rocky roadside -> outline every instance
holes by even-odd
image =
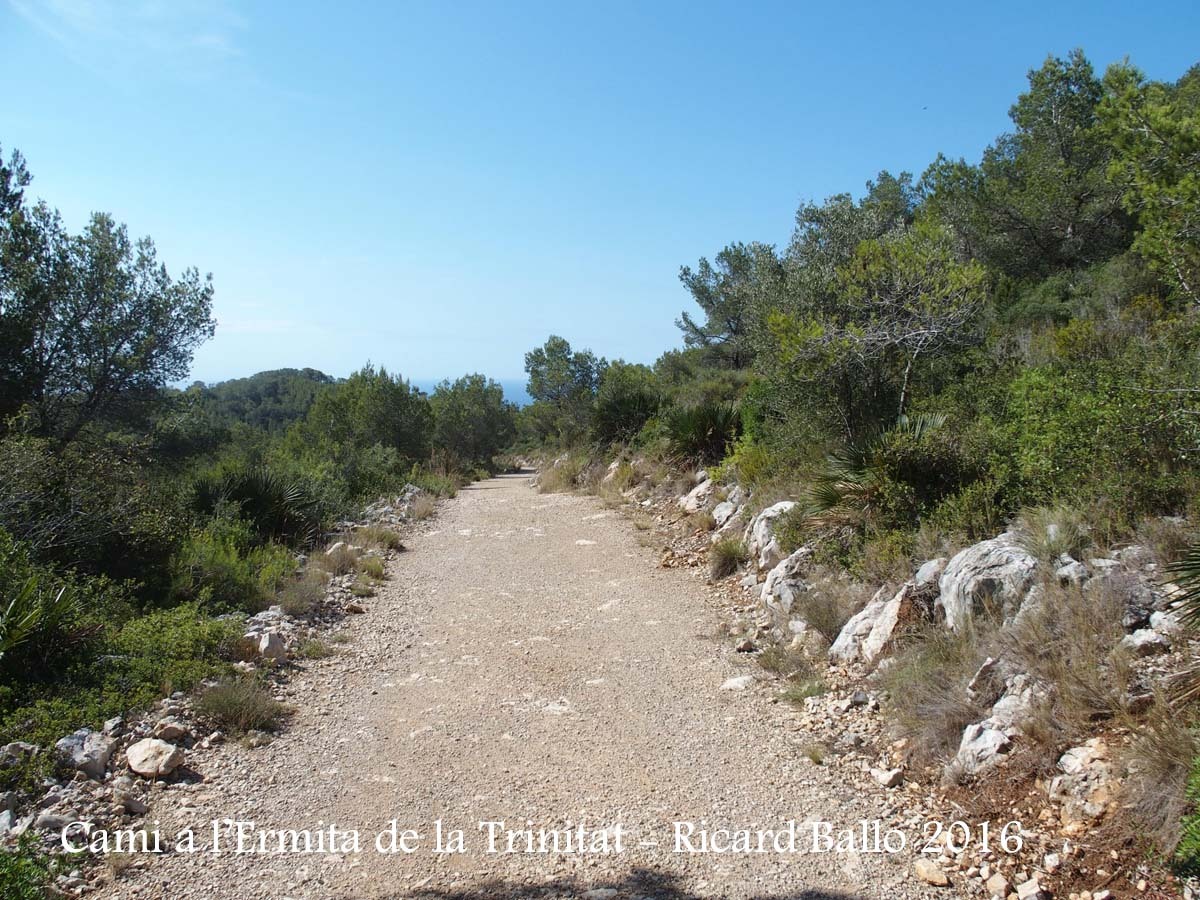
[[[931,851],[913,867],[913,878],[930,886],[957,886],[968,894],[1000,900],[1058,896],[1074,900],[1107,900],[1118,897],[1192,897],[1198,887],[1149,862],[1145,849],[1114,825],[1122,815],[1121,781],[1129,772],[1123,755],[1132,738],[1129,728],[1113,722],[1098,722],[1093,736],[1063,751],[1051,767],[1029,765],[1027,731],[1054,689],[1005,658],[988,658],[967,686],[975,704],[991,711],[964,729],[957,753],[946,767],[917,765],[907,740],[894,738],[883,680],[898,642],[914,622],[936,622],[952,630],[970,620],[983,598],[1003,609],[1003,629],[1019,618],[1046,614],[1046,582],[1079,589],[1085,597],[1117,592],[1123,601],[1121,652],[1129,666],[1128,710],[1145,710],[1171,675],[1187,666],[1197,648],[1181,628],[1175,604],[1181,591],[1165,579],[1148,548],[1134,544],[1113,549],[1108,556],[1054,559],[1049,574],[1012,531],[923,564],[902,585],[882,585],[830,641],[802,617],[803,597],[829,589],[830,574],[813,565],[812,547],[784,554],[775,530],[779,519],[795,504],[784,500],[752,513],[751,499],[738,485],[718,485],[700,470],[685,493],[643,481],[619,492],[625,511],[641,520],[652,519],[663,567],[706,569],[711,546],[726,537],[743,540],[749,561],[739,579],[723,579],[729,638],[740,653],[759,656],[781,646],[816,660],[820,686],[800,697],[779,677],[780,703],[792,703],[795,726],[812,735],[809,755],[850,784],[887,789],[894,799],[886,815],[895,826],[914,828],[926,822],[963,823],[929,835]],[[601,493],[611,498],[620,463],[613,462],[600,480]],[[1014,824],[983,847],[979,826]]]
[[[65,861],[64,839],[77,847],[89,843],[84,831],[73,823],[89,823],[97,832],[145,834],[158,797],[163,794],[200,792],[215,777],[238,775],[230,766],[227,744],[234,742],[242,753],[268,747],[275,735],[254,728],[240,735],[227,735],[200,710],[198,696],[213,683],[208,681],[191,693],[175,692],[152,708],[107,720],[100,729],[82,728],[44,748],[20,740],[0,747],[0,768],[23,765],[36,755],[53,754],[56,777],[46,779],[32,798],[13,791],[0,793],[0,842],[11,847],[24,835],[33,834],[45,850]],[[348,619],[366,612],[366,602],[355,587],[356,574],[329,574],[323,596],[303,615],[290,615],[277,605],[244,619],[235,648],[234,670],[262,679],[275,702],[288,705],[304,692],[303,673],[340,664],[329,644],[337,645],[347,631]],[[338,522],[336,531],[345,538],[318,552],[328,556],[348,552],[358,559],[378,558],[386,565],[404,549],[357,545],[353,534],[363,528],[385,526],[402,535],[429,526],[427,520],[414,518],[415,505],[433,503],[421,488],[408,485],[396,496],[383,498],[365,509],[360,520]],[[80,863],[57,877],[52,889],[61,896],[83,896],[109,880],[117,868],[137,864],[135,853],[154,849],[135,844],[131,853],[114,846],[101,856],[79,855]],[[331,654],[330,658],[312,658],[314,645]],[[301,556],[301,566],[311,561]]]

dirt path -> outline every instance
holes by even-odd
[[[824,819],[845,827],[892,812],[887,795],[865,796],[801,753],[810,737],[796,730],[787,704],[771,702],[776,689],[757,683],[742,691],[721,690],[726,678],[758,672],[751,661],[715,640],[719,611],[695,573],[660,569],[627,520],[588,497],[536,494],[522,477],[506,477],[475,484],[443,507],[432,530],[414,537],[391,571],[388,584],[351,625],[352,640],[338,657],[311,663],[288,684],[287,699],[299,709],[293,726],[267,749],[248,750],[233,743],[200,762],[204,783],[162,790],[151,812],[168,835],[184,825],[197,829],[197,846],[210,844],[212,819],[252,820],[259,829],[339,827],[361,831],[362,853],[308,855],[169,853],[127,871],[102,897],[228,898],[347,898],[564,896],[673,898],[724,897],[920,896],[910,854],[675,854],[672,822],[686,819],[708,828],[776,828],[795,819],[803,848],[811,843],[810,819]],[[488,854],[480,821],[503,821],[511,828],[605,828],[612,848],[618,823],[624,830],[621,854]],[[380,855],[371,844],[392,819],[423,834],[420,847],[411,854]],[[432,853],[433,822],[464,831],[466,854]]]

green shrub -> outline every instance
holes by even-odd
[[[86,575],[103,575],[115,582],[136,581],[143,599],[159,598],[170,585],[170,559],[182,536],[174,485],[156,477],[133,448],[77,443],[61,448],[44,439],[12,434],[0,440],[0,525],[27,548],[33,560]]]
[[[286,477],[260,466],[245,468],[240,467],[203,476],[194,482],[191,489],[191,507],[199,515],[210,517],[232,504],[236,509],[236,514],[250,525],[259,543],[275,542],[301,547],[311,546],[321,533],[322,518],[317,499],[299,479]]]
[[[202,680],[225,670],[234,640],[240,633],[237,621],[219,620],[204,615],[195,604],[183,604],[172,609],[158,611],[110,625],[86,653],[74,653],[62,663],[52,679],[10,677],[0,682],[0,744],[19,739],[45,745],[82,726],[97,727],[108,718],[147,706],[175,690],[187,690]],[[4,789],[5,774],[0,772],[0,789]]]
[[[269,605],[277,590],[293,577],[297,568],[296,560],[288,549],[272,543],[259,545],[250,524],[241,519],[219,517],[191,533],[180,549],[174,563],[174,594],[185,601],[197,601],[215,611],[258,611]]]
[[[199,697],[197,707],[199,712],[211,720],[220,728],[234,734],[243,734],[252,730],[272,732],[277,731],[287,712],[286,706],[274,699],[266,688],[253,678],[242,676],[231,676],[204,690]]]
[[[53,877],[64,867],[41,848],[32,832],[27,832],[21,835],[14,847],[0,847],[0,882],[5,900],[48,900],[52,895],[49,889]]]
[[[654,373],[647,366],[627,364],[616,360],[607,367],[601,379],[594,406],[591,427],[593,440],[603,446],[629,442],[658,411],[662,403],[662,397],[655,380]]]
[[[1200,873],[1200,755],[1193,758],[1184,793],[1184,797],[1190,808],[1180,826],[1180,838],[1173,857],[1173,865],[1179,873],[1186,876],[1194,876]]]
[[[737,437],[741,427],[740,413],[735,405],[727,403],[701,403],[694,405],[671,409],[665,420],[669,445],[673,453],[687,460],[703,464],[713,464],[721,461],[732,443]]]

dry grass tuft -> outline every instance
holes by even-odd
[[[1058,734],[1046,748],[1051,750],[1063,744],[1089,735],[1097,720],[1110,718],[1125,711],[1127,685],[1131,675],[1131,660],[1118,646],[1125,633],[1121,623],[1126,601],[1118,583],[1110,581],[1096,583],[1086,592],[1074,585],[1063,586],[1051,580],[1040,585],[1041,599],[1028,601],[1022,614],[1002,638],[1001,652],[1016,663],[1017,667],[1053,687],[1053,697],[1048,712]]]
[[[1018,517],[1016,529],[1020,542],[1030,554],[1044,563],[1053,564],[1060,556],[1067,555],[1077,559],[1093,544],[1084,514],[1067,506],[1027,508]]]
[[[421,494],[414,499],[411,503],[408,510],[408,516],[411,520],[418,521],[426,520],[432,517],[436,511],[436,500],[431,494]]]
[[[324,642],[315,638],[310,638],[300,643],[297,649],[300,657],[306,659],[319,659],[326,658],[334,654],[334,649]]]
[[[358,554],[345,540],[337,540],[330,546],[337,548],[328,550],[323,553],[314,554],[311,561],[314,566],[333,575],[344,575],[355,571],[357,566]],[[335,546],[340,543],[341,547]]]
[[[376,581],[381,581],[385,579],[386,575],[386,571],[384,562],[380,557],[367,556],[359,558],[357,568],[360,573],[365,576]]]
[[[872,593],[868,586],[824,573],[823,577],[815,578],[811,589],[800,594],[794,602],[793,616],[806,622],[823,636],[829,643],[833,642],[851,617],[865,606]]]
[[[328,575],[324,572],[314,569],[306,571],[300,576],[285,583],[276,597],[276,601],[288,616],[302,617],[310,613],[323,599],[328,583]]]
[[[399,534],[393,530],[381,525],[369,525],[358,529],[354,532],[355,542],[365,546],[384,550],[401,551],[405,549]]]
[[[973,628],[957,634],[937,625],[928,625],[910,635],[897,654],[894,663],[882,674],[882,684],[889,696],[888,711],[898,735],[907,739],[917,761],[923,764],[941,762],[956,752],[964,729],[987,715],[987,708],[967,697],[966,687],[986,656]]]
[[[1169,856],[1180,842],[1190,805],[1185,791],[1200,751],[1195,722],[1192,717],[1180,715],[1162,697],[1135,728],[1134,737],[1126,749],[1122,762],[1125,772],[1121,790],[1121,800],[1137,832],[1130,837],[1143,838],[1148,835],[1158,851]]]
[[[710,573],[713,580],[719,580],[733,575],[748,560],[749,556],[746,546],[739,538],[726,538],[714,544],[709,553]]]
[[[1168,566],[1177,562],[1196,538],[1196,533],[1184,520],[1173,517],[1157,517],[1144,520],[1137,530],[1136,539],[1138,543],[1148,548],[1161,566]]]

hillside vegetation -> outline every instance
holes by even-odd
[[[714,581],[736,575],[758,599],[754,620],[731,626],[741,648],[786,682],[783,694],[820,720],[826,678],[845,690],[848,677],[879,693],[899,752],[878,756],[881,783],[894,784],[907,766],[945,784],[974,783],[961,802],[1046,806],[1044,817],[1073,837],[1105,820],[1110,847],[1147,849],[1182,873],[1200,872],[1195,772],[1200,771],[1194,629],[1200,618],[1200,552],[1196,548],[1200,465],[1200,65],[1170,83],[1151,82],[1125,62],[1100,75],[1078,50],[1029,72],[1028,86],[1008,111],[1013,125],[973,161],[936,158],[920,176],[880,172],[859,196],[846,193],[800,206],[786,247],[740,240],[679,273],[697,308],[678,318],[685,349],[667,351],[651,366],[606,361],[555,336],[525,356],[533,404],[519,413],[520,446],[545,458],[542,490],[584,488],[642,505],[634,522],[649,530],[646,508],[666,502],[658,518],[681,529],[663,562],[707,557]],[[1064,798],[1063,781],[1036,778],[1068,771],[1076,758],[1088,758],[1095,801]],[[1009,752],[1022,760],[989,780]]]
[[[428,397],[396,374],[370,364],[343,380],[310,369],[273,371],[213,386],[168,387],[186,377],[194,349],[213,334],[211,279],[190,268],[175,278],[158,262],[151,239],[134,240],[109,214],[95,214],[81,234],[69,234],[55,209],[28,196],[31,177],[19,152],[0,165],[0,469],[0,745],[19,740],[44,746],[80,727],[91,727],[228,669],[242,618],[304,591],[301,562],[338,521],[410,482],[440,496],[485,470],[514,434],[515,411],[498,384],[477,374],[441,384]],[[0,765],[0,790],[33,788],[54,763],[53,754],[40,754],[28,765]]]
[[[869,557],[919,558],[918,546],[946,537],[988,537],[1023,508],[1065,504],[1081,510],[1092,525],[1112,535],[1135,528],[1145,516],[1188,513],[1196,499],[1200,445],[1200,357],[1197,353],[1200,262],[1200,67],[1171,84],[1148,82],[1131,65],[1113,65],[1102,78],[1079,51],[1029,72],[1029,88],[1011,107],[1012,131],[996,138],[977,163],[939,157],[919,176],[881,172],[858,198],[848,193],[801,206],[787,247],[737,241],[679,274],[699,309],[679,317],[685,349],[665,352],[653,366],[608,362],[555,336],[525,356],[533,404],[520,412],[520,431],[525,447],[628,447],[657,456],[719,466],[762,497],[788,496],[805,501],[793,520],[792,543],[820,537],[828,553],[853,568]],[[937,427],[906,427],[920,418]]]

